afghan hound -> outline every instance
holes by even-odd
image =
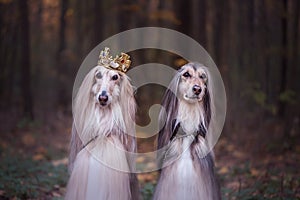
[[[221,199],[220,190],[214,172],[214,156],[205,137],[210,133],[209,127],[214,117],[214,109],[210,84],[211,78],[208,69],[200,63],[188,63],[180,68],[175,76],[172,80],[164,96],[162,103],[164,110],[161,110],[159,120],[161,128],[158,137],[158,149],[166,149],[162,155],[162,167],[161,173],[154,195],[154,200],[176,199],[180,200],[187,199],[192,200],[196,199],[211,200],[217,200]]]
[[[126,200],[133,199],[138,199],[138,184],[135,174],[131,173],[134,167],[134,160],[130,153],[136,152],[135,129],[134,122],[136,107],[132,86],[128,77],[125,73],[128,66],[123,66],[124,63],[130,65],[129,56],[122,53],[122,56],[112,59],[109,55],[109,50],[107,47],[100,55],[100,59],[97,66],[90,70],[84,79],[79,89],[73,105],[73,109],[74,121],[72,131],[69,165],[71,175],[67,186],[67,190],[65,198],[70,200],[97,199],[122,199]]]

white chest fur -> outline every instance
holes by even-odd
[[[177,188],[174,192],[174,199],[189,199],[190,195],[194,193],[195,186],[199,184],[197,183],[198,179],[198,176],[194,167],[192,157],[191,158],[190,140],[187,138],[183,138],[181,148],[183,148],[183,152],[180,157],[174,164],[174,170],[175,168],[174,174],[176,177],[175,181],[177,184]]]
[[[195,106],[194,104],[188,103],[184,101],[180,101],[178,111],[177,117],[177,121],[181,123],[180,124],[184,132],[188,134],[191,134],[198,130],[200,120],[204,125],[204,118],[202,106]]]

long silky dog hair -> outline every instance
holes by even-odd
[[[211,78],[209,71],[205,66],[199,63],[188,63],[180,68],[172,80],[164,96],[162,103],[163,108],[160,113],[159,119],[160,129],[158,137],[158,149],[165,149],[162,154],[161,173],[154,195],[154,199],[192,199],[215,200],[221,199],[220,190],[214,174],[214,156],[212,151],[206,138],[214,129],[210,127],[214,125],[214,120],[215,110],[213,105],[212,84],[210,84]]]
[[[128,77],[125,73],[102,66],[98,64],[85,77],[79,89],[74,103],[73,110],[74,119],[72,133],[69,162],[69,168],[71,173],[67,188],[66,199],[129,199],[138,199],[138,184],[135,174],[131,173],[134,168],[134,160],[129,154],[136,151],[135,130],[134,126],[136,107],[132,86]]]

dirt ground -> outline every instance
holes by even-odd
[[[300,154],[299,133],[289,133],[285,136],[283,125],[275,121],[271,121],[261,126],[258,130],[252,127],[238,128],[227,127],[226,130],[232,130],[223,133],[215,147],[216,170],[222,190],[223,199],[300,199]],[[70,137],[72,119],[71,115],[58,112],[56,114],[47,116],[47,121],[19,121],[16,127],[10,130],[5,130],[2,125],[0,146],[2,163],[0,170],[1,175],[7,182],[2,179],[0,186],[0,199],[30,198],[35,199],[52,198],[59,199],[63,198],[68,177],[67,168],[67,164],[68,148]],[[39,169],[40,176],[46,175],[43,184],[30,179],[29,182],[38,186],[31,187],[38,192],[34,193],[26,193],[22,181],[25,177],[22,171],[27,166],[29,160],[35,166],[45,166]],[[159,175],[157,171],[149,173],[143,173],[138,175],[143,199],[150,199]],[[138,152],[144,152],[154,148],[155,139],[154,137],[147,140],[138,140]],[[24,168],[20,167],[16,169],[12,172],[7,163],[11,163],[12,157],[17,158],[15,162],[18,166],[25,165]],[[56,178],[52,175],[56,173],[60,174]],[[13,183],[16,178],[20,181]],[[39,184],[46,188],[39,188]],[[144,159],[137,162],[146,162]]]

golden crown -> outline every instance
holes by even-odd
[[[112,56],[110,56],[110,49],[107,47],[105,47],[105,49],[101,51],[99,56],[98,65],[100,65],[110,69],[117,70],[124,73],[127,71],[130,66],[131,62],[129,54],[121,53],[120,57],[118,54],[115,58],[112,58]]]

